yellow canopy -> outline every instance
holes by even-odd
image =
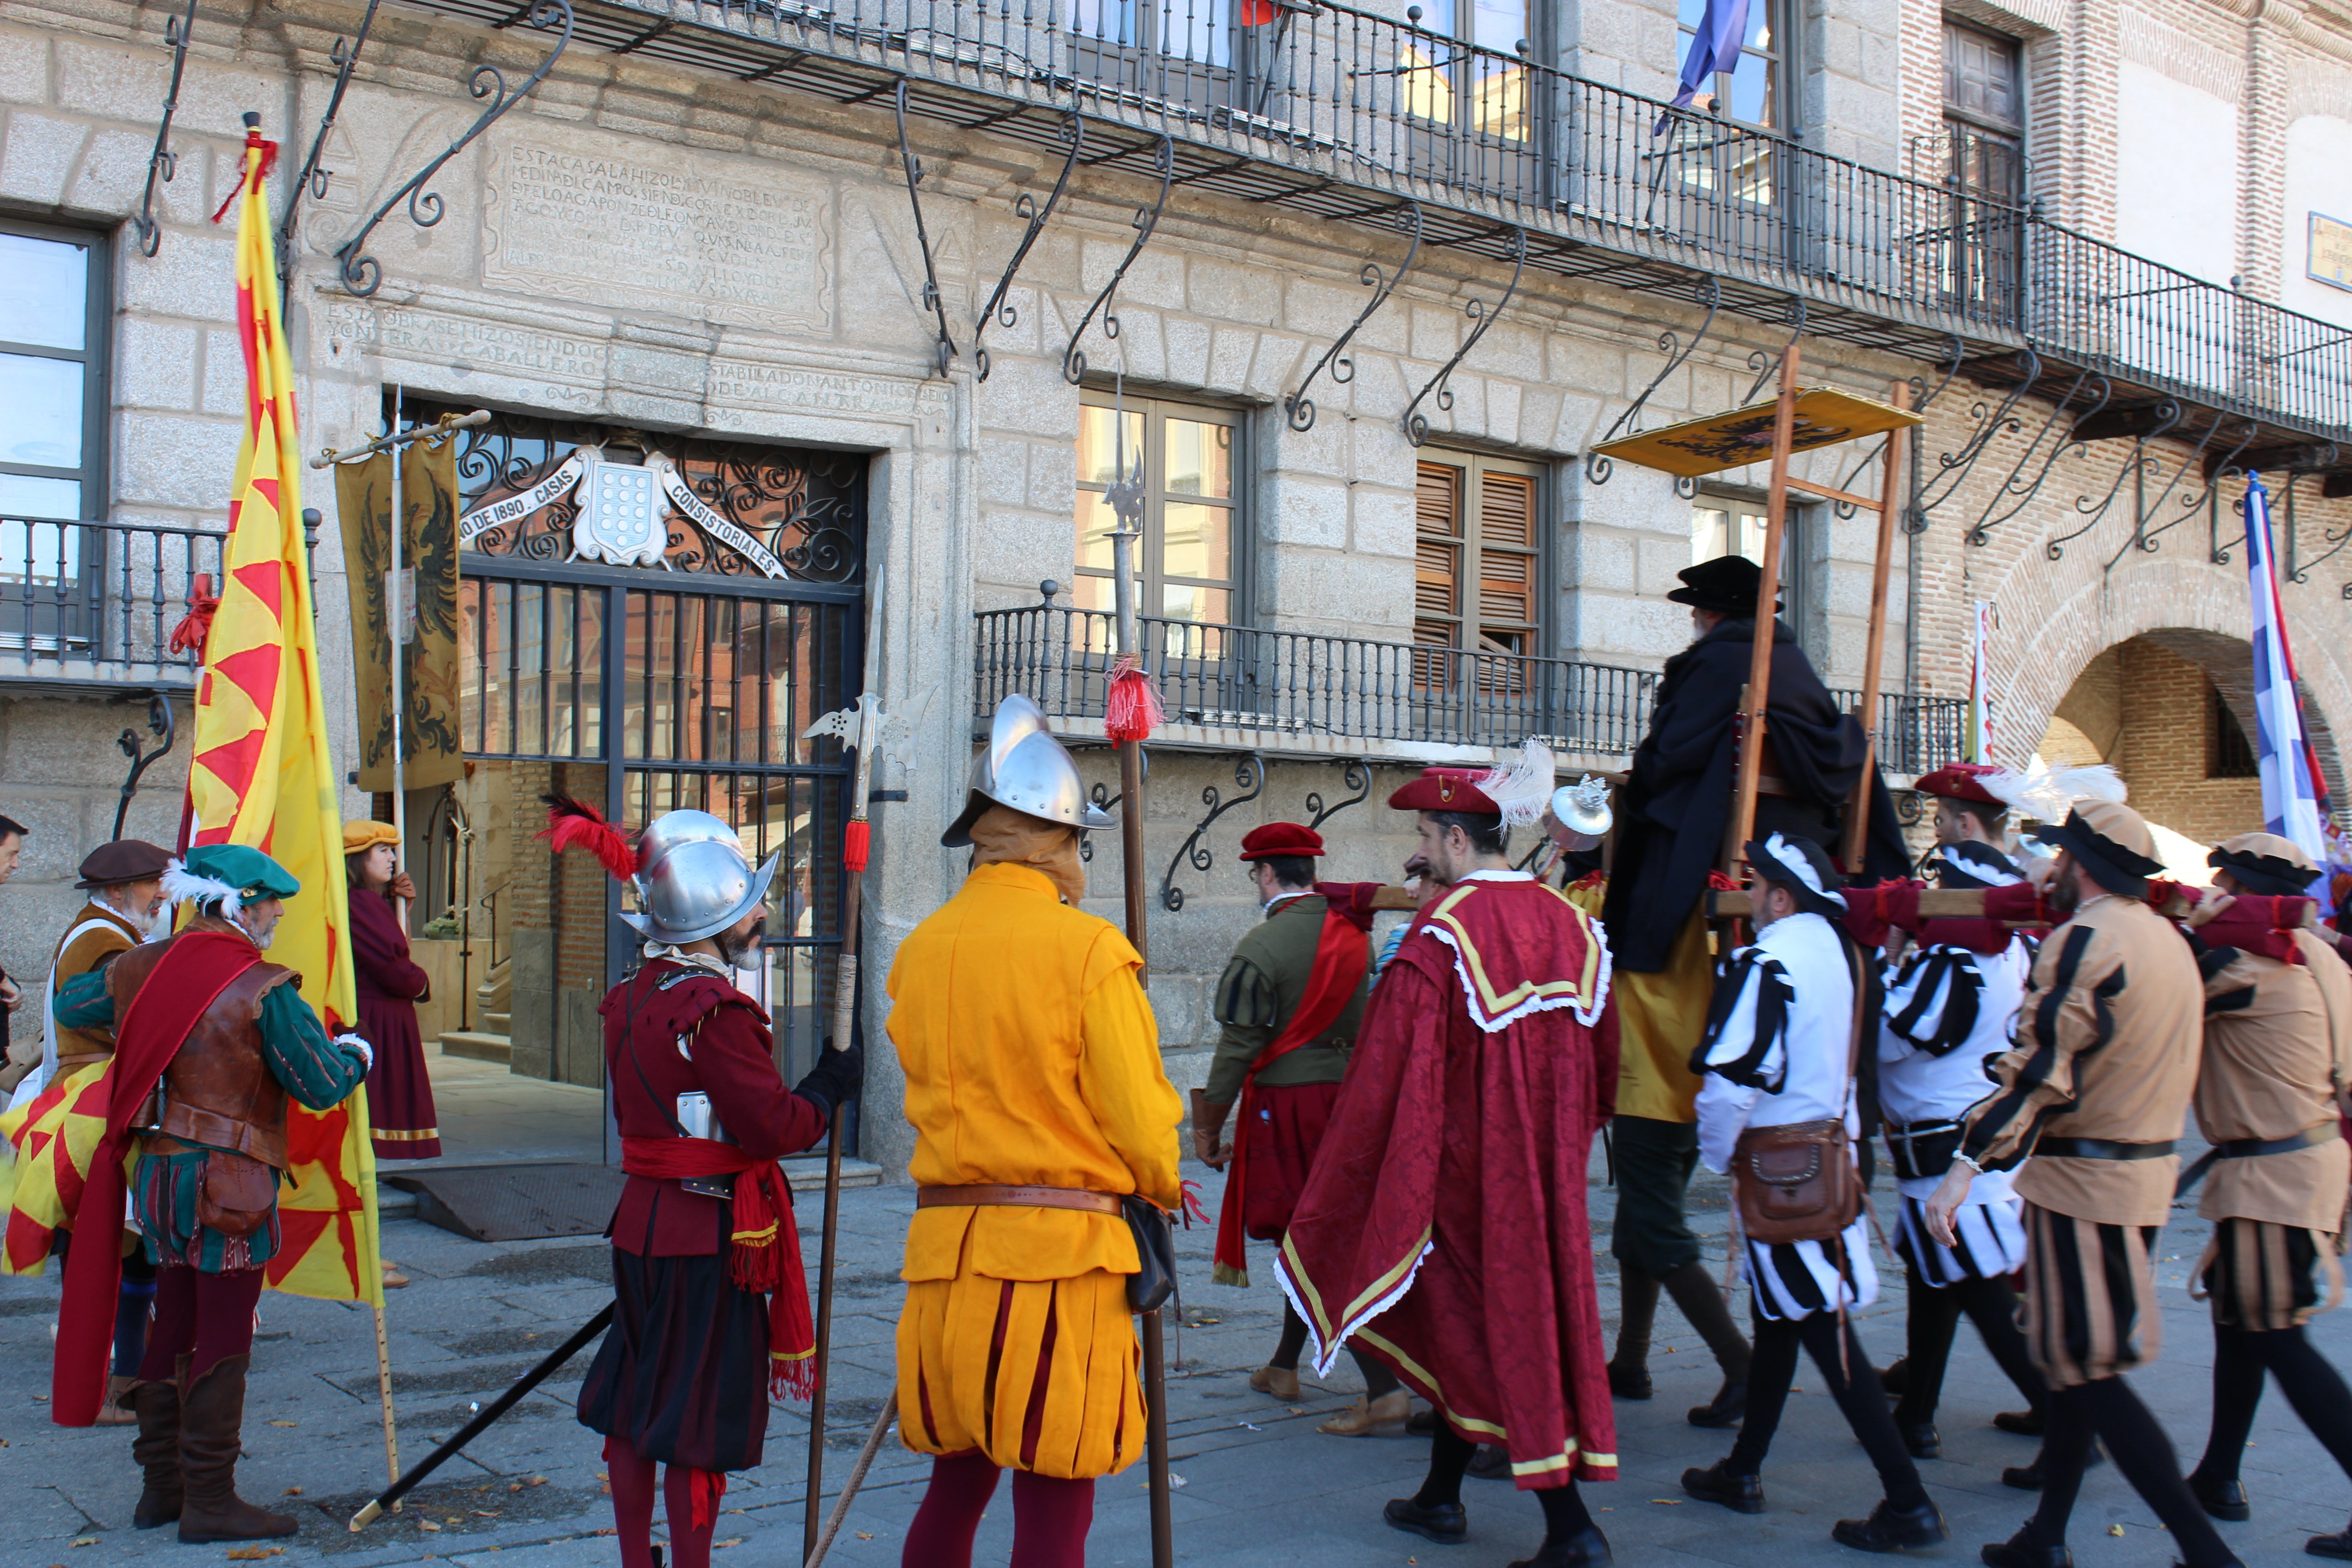
[[[1770,458],[1777,399],[1769,399],[1738,409],[1615,439],[1594,448],[1600,454],[1687,478],[1696,478]],[[1922,416],[1832,388],[1801,389],[1797,398],[1791,451],[1803,452],[1922,423]]]

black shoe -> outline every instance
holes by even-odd
[[[1648,1400],[1654,1396],[1653,1378],[1644,1366],[1623,1367],[1612,1360],[1607,1366],[1608,1381],[1612,1396],[1631,1400]]]
[[[1744,1417],[1747,1396],[1747,1381],[1727,1379],[1709,1404],[1691,1408],[1687,1416],[1689,1424],[1698,1427],[1718,1429],[1738,1426]]]
[[[1985,1544],[1980,1551],[1980,1561],[1988,1568],[2073,1568],[2072,1552],[2063,1543],[2047,1545],[2031,1541],[2025,1531],[2021,1531],[2006,1542]]]
[[[1612,1568],[1613,1557],[1608,1542],[1597,1527],[1585,1530],[1559,1543],[1548,1542],[1532,1558],[1514,1562],[1509,1568]]]
[[[1473,1479],[1511,1481],[1515,1479],[1507,1450],[1497,1446],[1479,1445],[1466,1468],[1465,1474]]]
[[[1434,1408],[1415,1409],[1406,1419],[1404,1429],[1409,1436],[1432,1436],[1439,1430],[1439,1422]]]
[[[2001,1474],[2002,1484],[2020,1489],[2037,1492],[2042,1489],[2044,1475],[2042,1457],[2039,1455],[2030,1466],[2005,1468]],[[2085,1471],[2104,1462],[2105,1457],[2100,1446],[2095,1442],[2085,1457]]]
[[[2189,1489],[2208,1515],[2225,1521],[2242,1522],[2251,1519],[2251,1510],[2242,1483],[2236,1479],[2217,1482],[2208,1480],[2193,1473],[2185,1479]]]
[[[1832,1526],[1832,1539],[1842,1544],[1862,1551],[1882,1553],[1923,1548],[1945,1542],[1949,1533],[1940,1511],[1930,1501],[1916,1509],[1902,1510],[1883,1500],[1866,1520],[1840,1520]]]
[[[2046,1421],[2042,1413],[2031,1409],[2023,1411],[1998,1413],[1993,1419],[1992,1425],[1999,1429],[2019,1436],[2039,1437],[2045,1434]]]
[[[1891,1398],[1898,1397],[1908,1391],[1907,1357],[1899,1359],[1878,1373],[1884,1392]]]
[[[1916,1459],[1932,1459],[1940,1458],[1940,1436],[1932,1422],[1898,1423],[1898,1431],[1909,1453]]]
[[[2352,1525],[2347,1525],[2346,1531],[2333,1534],[2308,1538],[2305,1551],[2312,1555],[2340,1560],[2352,1561]]]
[[[1685,1492],[1696,1499],[1719,1504],[1741,1514],[1763,1513],[1766,1507],[1759,1475],[1742,1476],[1727,1473],[1720,1462],[1705,1469],[1692,1468],[1685,1470],[1681,1483]]]
[[[1412,1499],[1394,1499],[1386,1503],[1382,1516],[1392,1528],[1419,1535],[1438,1544],[1461,1544],[1466,1537],[1466,1512],[1459,1503],[1423,1507]]]

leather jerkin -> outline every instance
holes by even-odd
[[[202,1014],[164,1070],[165,1109],[158,1130],[163,1134],[215,1149],[231,1151],[280,1171],[287,1169],[288,1093],[269,1068],[257,1024],[260,1008],[268,992],[298,977],[290,968],[259,962],[233,978]],[[124,953],[109,966],[107,984],[120,1018],[170,944],[143,944]]]

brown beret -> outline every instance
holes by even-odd
[[[100,846],[83,860],[79,868],[80,879],[74,886],[80,890],[162,878],[172,858],[171,852],[149,842],[132,839],[119,839]]]

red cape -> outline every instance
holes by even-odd
[[[197,1021],[232,981],[263,959],[250,942],[225,931],[196,927],[170,938],[158,962],[118,1020],[105,1129],[75,1211],[105,1216],[103,1245],[77,1246],[68,1252],[53,1363],[52,1420],[62,1426],[93,1426],[106,1388],[121,1274],[121,1251],[110,1242],[125,1202],[124,1155],[132,1136],[128,1125]]]
[[[1328,1371],[1350,1335],[1433,1404],[1460,1436],[1504,1447],[1523,1489],[1615,1477],[1617,1462],[1586,1200],[1590,1141],[1612,1112],[1619,1052],[1600,927],[1555,891],[1531,881],[1464,883],[1417,919],[1372,995],[1328,1132],[1276,1262],[1283,1288],[1309,1325],[1318,1369]]]

